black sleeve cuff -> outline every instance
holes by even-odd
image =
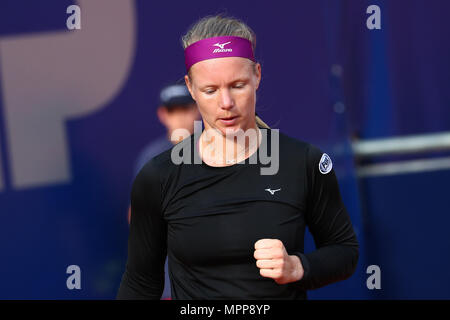
[[[302,253],[300,252],[294,252],[293,254],[299,257],[301,263],[304,270],[304,274],[302,278],[295,283],[299,285],[299,286],[306,290],[306,285],[304,285],[308,282],[311,272],[310,268],[310,264],[307,257]]]

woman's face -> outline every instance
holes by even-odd
[[[204,123],[205,129],[213,128],[219,130],[224,136],[228,130],[234,132],[240,129],[245,131],[251,128],[256,129],[255,116],[256,91],[259,85],[261,77],[261,67],[259,63],[255,67],[251,61],[245,58],[237,57],[227,57],[205,60],[197,63],[191,67],[191,78],[185,76],[186,84],[193,98],[196,102]]]

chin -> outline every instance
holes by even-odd
[[[224,135],[228,134],[232,135],[236,133],[240,130],[243,130],[240,125],[234,125],[236,126],[232,126],[222,127],[221,130]]]

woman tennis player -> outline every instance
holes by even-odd
[[[118,293],[117,299],[160,299],[164,284],[164,262],[168,255],[172,299],[306,299],[306,291],[345,279],[352,275],[357,265],[359,246],[348,214],[342,200],[330,157],[312,144],[278,133],[273,140],[275,129],[271,129],[255,114],[256,94],[261,78],[261,67],[254,57],[256,40],[253,31],[244,23],[233,18],[215,16],[204,18],[197,22],[183,38],[187,74],[184,80],[201,113],[204,129],[198,136],[194,134],[169,150],[157,155],[145,165],[135,179],[131,194],[131,217],[127,264]],[[278,154],[278,167],[275,174],[261,174],[262,163],[260,153],[262,149]],[[173,149],[180,146],[192,152],[192,158],[199,157],[201,162],[173,163]],[[304,254],[304,237],[306,225],[315,239],[316,251]],[[229,139],[230,133],[256,131],[253,139]]]

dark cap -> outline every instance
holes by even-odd
[[[192,98],[185,84],[173,84],[163,88],[160,93],[160,101],[161,105],[163,105],[167,107],[188,105],[196,102]]]

